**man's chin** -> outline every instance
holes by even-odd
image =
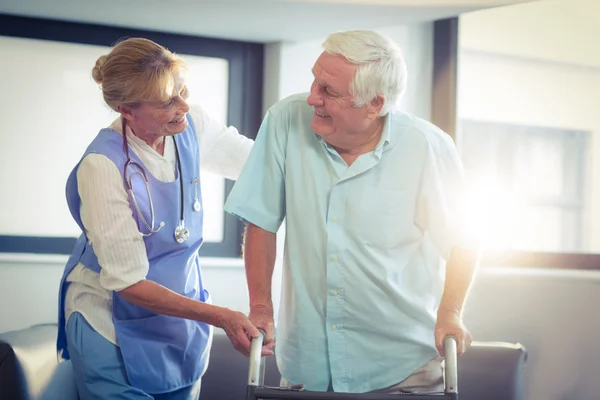
[[[328,136],[332,134],[334,132],[331,130],[325,129],[321,126],[313,124],[311,124],[311,127],[314,133],[318,136],[324,139]]]

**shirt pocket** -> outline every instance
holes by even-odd
[[[398,246],[412,238],[415,234],[414,213],[415,202],[414,197],[410,192],[403,190],[373,187],[366,187],[358,197],[357,201],[351,209],[350,219],[352,222],[351,227],[358,239],[362,242],[381,247],[388,248]]]

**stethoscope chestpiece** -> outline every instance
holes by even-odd
[[[185,226],[183,221],[181,221],[181,223],[176,227],[174,235],[176,240],[178,243],[182,243],[186,241],[189,237],[189,231]]]

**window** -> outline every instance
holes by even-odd
[[[142,36],[154,40],[182,56],[190,66],[190,101],[199,103],[213,116],[253,137],[260,125],[262,97],[262,45],[168,34],[8,16],[0,16],[0,46],[6,59],[13,62],[0,64],[0,74],[5,77],[14,76],[18,79],[4,81],[8,86],[0,95],[0,105],[8,117],[2,127],[4,144],[0,152],[1,170],[13,172],[3,175],[0,182],[3,189],[3,206],[0,210],[0,252],[69,254],[80,230],[70,216],[64,196],[66,179],[88,144],[102,127],[108,126],[117,116],[104,103],[96,85],[91,78],[91,69],[97,57],[110,51],[111,44],[124,37]],[[205,217],[204,235],[205,243],[200,251],[203,256],[239,257],[242,226],[235,218],[223,213],[223,205],[232,183],[212,174],[203,172],[202,176]]]
[[[584,188],[587,158],[586,149],[589,133],[585,132],[468,120],[464,120],[459,123],[458,145],[467,178],[469,197],[473,203],[471,217],[476,220],[473,226],[485,236],[486,245],[488,249],[563,252],[578,252],[584,249],[589,236],[586,231],[586,217],[588,210]]]

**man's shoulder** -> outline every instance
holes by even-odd
[[[402,133],[406,139],[422,142],[432,147],[433,151],[443,152],[455,147],[454,143],[451,137],[447,133],[431,122],[411,114],[397,111],[392,114],[392,129]]]

